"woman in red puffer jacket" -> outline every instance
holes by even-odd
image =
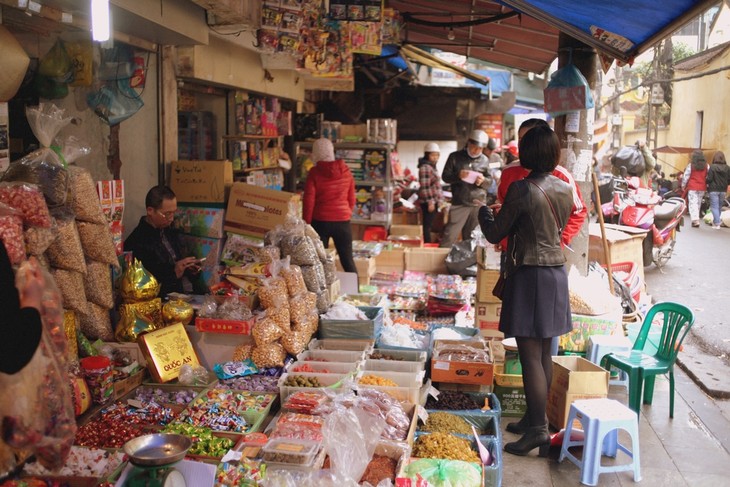
[[[356,273],[352,249],[352,233],[350,221],[355,202],[355,191],[353,175],[343,160],[335,160],[333,144],[328,139],[320,138],[314,142],[312,152],[312,160],[317,163],[309,172],[304,189],[303,202],[303,218],[318,232],[326,248],[331,236],[344,271]]]

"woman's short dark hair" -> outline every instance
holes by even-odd
[[[542,119],[538,118],[531,118],[522,122],[518,130],[518,133],[526,129],[531,129],[537,126],[542,126],[549,127],[548,122]]]
[[[162,205],[163,200],[169,200],[177,198],[175,194],[168,186],[163,185],[159,185],[150,189],[147,194],[145,200],[146,207],[149,208],[159,209]]]
[[[558,137],[549,126],[537,125],[528,131],[523,138],[519,140],[519,148],[520,162],[522,166],[533,171],[548,173],[552,172],[557,165],[560,159],[560,143]]]

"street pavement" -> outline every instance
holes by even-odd
[[[654,302],[672,301],[687,305],[695,314],[695,323],[678,358],[678,363],[705,392],[716,398],[730,398],[730,320],[730,228],[713,229],[704,223],[698,228],[691,227],[689,217],[685,216],[685,223],[678,235],[674,253],[671,259],[661,270],[653,265],[644,269],[648,293],[652,296]]]

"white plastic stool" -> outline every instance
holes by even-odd
[[[620,335],[594,335],[589,337],[586,352],[586,357],[593,363],[600,365],[602,358],[609,353],[629,351],[632,347],[632,343],[626,336]],[[619,379],[610,380],[609,385],[619,385],[625,387],[627,391],[629,386],[628,375],[623,371],[619,371]]]
[[[573,463],[581,469],[581,483],[591,486],[596,486],[600,473],[627,471],[633,470],[635,483],[641,481],[640,468],[638,418],[636,413],[618,401],[607,399],[589,399],[574,401],[571,406],[559,458],[559,463],[566,457]],[[631,463],[621,465],[601,466],[601,455],[615,457],[619,449],[631,457]],[[618,429],[625,429],[631,437],[631,450],[618,442]],[[584,432],[583,439],[571,440],[574,420],[580,421]],[[574,446],[583,446],[583,455],[581,461],[567,450]]]

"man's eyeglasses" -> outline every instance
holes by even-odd
[[[176,212],[175,211],[161,212],[160,210],[156,210],[158,214],[166,219],[173,219],[174,217]]]

